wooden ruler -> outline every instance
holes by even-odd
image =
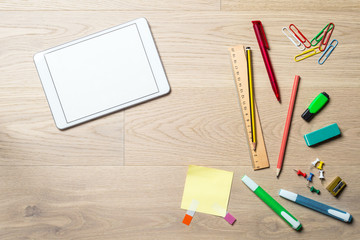
[[[252,141],[251,122],[249,94],[248,74],[247,63],[247,59],[245,54],[244,45],[239,45],[234,47],[229,48],[233,69],[234,76],[238,94],[240,104],[243,116],[247,138],[248,143],[253,167],[254,170],[264,169],[269,167],[269,162],[268,158],[265,144],[258,112],[255,100],[254,101],[254,112],[255,116],[256,128],[256,132],[257,142],[256,151],[253,150]]]

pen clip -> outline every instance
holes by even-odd
[[[259,26],[260,28],[260,32],[261,38],[264,42],[265,46],[265,48],[269,50],[269,46],[267,40],[262,24],[262,22],[258,20],[254,21],[251,22],[254,24],[255,26],[255,24]]]
[[[269,48],[269,47],[266,36],[264,31],[263,26],[261,22],[262,21],[259,21],[260,25],[263,38],[265,42],[265,46],[268,50]]]

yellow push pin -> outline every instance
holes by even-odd
[[[320,170],[324,169],[323,168],[323,165],[324,163],[325,162],[319,161],[319,165],[316,167]]]

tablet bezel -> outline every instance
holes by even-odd
[[[161,96],[170,93],[170,87],[159,55],[147,21],[145,18],[140,18],[102,31],[55,47],[38,53],[34,55],[34,61],[50,108],[56,125],[61,130],[86,122],[100,117],[138,104]],[[45,55],[50,52],[55,51],[68,46],[73,45],[110,32],[132,25],[132,24],[136,24],[141,39],[151,68],[157,85],[159,90],[158,92],[114,107],[91,115],[82,117],[82,118],[71,122],[67,122],[64,113],[62,109],[60,100],[57,94],[56,89],[52,80],[51,73],[46,63]]]

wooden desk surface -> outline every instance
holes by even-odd
[[[0,4],[0,171],[0,239],[253,239],[360,239],[360,214],[359,150],[360,122],[359,98],[360,52],[360,8],[358,0],[340,1],[259,1],[211,0],[95,1],[3,0]],[[172,89],[170,95],[102,118],[65,131],[59,131],[55,126],[32,59],[34,53],[77,38],[120,24],[139,17],[147,17]],[[227,48],[239,44],[253,47],[253,62],[256,99],[261,119],[271,168],[254,172],[251,166]],[[228,210],[238,219],[232,227],[220,217],[197,213],[189,227],[181,223],[185,211],[180,208],[187,167],[192,164],[235,171]],[[336,25],[333,35],[340,43],[324,65],[317,64],[318,56],[295,64],[293,57],[298,51],[280,30],[293,22],[310,40],[330,21]],[[351,213],[354,218],[353,224],[347,224],[317,213],[282,199],[277,195],[279,188],[297,192]],[[302,232],[295,232],[254,195],[240,180],[245,173],[252,178],[302,222]],[[254,19],[262,20],[270,46],[270,54],[280,90],[282,104],[275,100],[251,24]],[[301,79],[281,179],[275,179],[276,166],[293,80],[296,73]],[[305,145],[302,135],[335,122],[341,127],[342,137],[314,148]],[[309,164],[317,158],[323,160],[326,180],[321,184],[317,178],[313,184],[322,191],[319,196],[309,192],[303,179],[295,175],[294,168],[309,171]],[[324,90],[330,95],[331,101],[309,124],[299,117],[314,97]],[[324,188],[336,176],[342,177],[348,185],[339,198],[334,198]]]

